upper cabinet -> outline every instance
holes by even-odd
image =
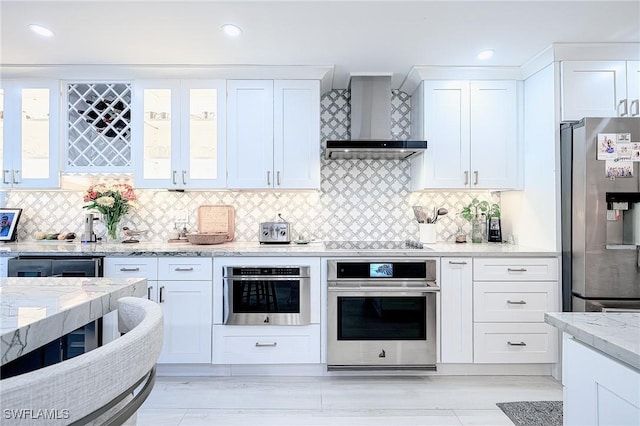
[[[228,187],[240,189],[320,189],[320,82],[315,80],[231,80],[227,82],[228,136]]]
[[[412,138],[428,140],[428,148],[425,153],[411,160],[411,190],[438,189],[518,189],[518,143],[517,122],[518,110],[516,82],[512,80],[492,81],[423,81],[412,96]]]
[[[65,82],[66,115],[64,124],[65,132],[65,142],[63,170],[67,172],[130,172],[132,168],[131,148],[132,144],[131,119],[131,104],[132,98],[130,82]]]
[[[561,108],[562,120],[577,120],[587,117],[611,117],[640,116],[640,61],[562,61],[561,66]]]
[[[59,184],[58,144],[59,140],[59,113],[60,92],[59,81],[0,81],[0,161],[2,165],[2,188],[56,188]]]
[[[192,189],[199,188],[224,188],[226,184],[226,116],[225,95],[226,89],[224,80],[156,80],[135,82],[133,115],[134,149],[135,166],[134,171],[136,187],[143,188]]]

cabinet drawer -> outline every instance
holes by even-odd
[[[160,258],[158,266],[159,279],[164,280],[212,280],[212,258],[183,258],[177,257],[175,258]]]
[[[558,258],[478,258],[474,260],[474,281],[558,281]]]
[[[150,281],[157,280],[158,273],[157,262],[157,258],[114,258],[106,257],[104,265],[104,276],[112,278],[132,278],[143,277]]]
[[[244,326],[214,326],[213,362],[220,364],[281,364],[304,363],[320,363],[320,338],[318,325],[300,327],[293,327],[279,330],[272,327],[262,327],[264,332],[255,332],[255,327],[248,327],[246,331]]]
[[[490,323],[475,323],[474,328],[474,363],[556,363],[558,355],[558,342],[557,329],[547,324],[541,323],[512,323],[508,324]]]
[[[516,283],[500,282],[474,282],[474,320],[478,322],[544,322],[544,312],[558,311],[558,282],[520,282]]]

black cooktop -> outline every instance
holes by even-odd
[[[424,245],[418,241],[410,240],[403,241],[327,241],[324,243],[327,250],[394,250],[417,249],[423,249]]]

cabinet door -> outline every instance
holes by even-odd
[[[212,281],[158,281],[158,301],[163,309],[164,321],[164,335],[163,348],[158,361],[160,363],[211,363],[212,318],[211,314],[212,302]]]
[[[178,189],[183,188],[180,163],[180,119],[179,115],[180,107],[180,81],[168,80],[153,80],[136,82],[134,91],[132,128],[134,145],[134,174],[136,188],[159,188]]]
[[[441,363],[473,363],[473,319],[472,298],[473,294],[472,279],[472,263],[470,258],[443,258],[441,262],[441,281],[440,285],[441,311],[440,317],[441,337]]]
[[[620,102],[626,98],[626,63],[622,61],[566,61],[561,63],[561,80],[562,120],[579,120],[585,117],[615,117],[619,115],[619,109],[623,109]]]
[[[228,187],[244,189],[249,188],[273,188],[276,177],[273,168],[274,155],[273,146],[273,81],[267,80],[232,80],[227,82],[227,105],[228,123],[227,127],[228,137],[227,149],[228,159]]]
[[[424,94],[424,108],[423,113],[424,127],[424,134],[428,141],[428,148],[424,154],[412,160],[412,189],[453,188],[469,188],[469,182],[470,143],[469,120],[469,83],[465,81],[425,81],[423,86]]]
[[[2,186],[6,187],[23,188],[55,188],[59,186],[58,172],[59,168],[58,152],[59,140],[59,129],[60,89],[58,81],[34,81],[22,82],[3,82],[3,143],[4,147],[3,156]]]
[[[178,172],[178,179],[183,186],[189,188],[221,188],[226,186],[226,84],[224,80],[203,80],[199,81],[183,80],[181,84],[181,166]]]
[[[319,81],[308,80],[290,81],[274,81],[274,156],[275,188],[292,189],[319,189],[320,185],[320,92]]]
[[[640,116],[640,61],[627,61],[627,97],[629,104],[629,116],[635,117]]]
[[[517,104],[516,85],[515,81],[479,81],[471,83],[470,148],[471,153],[470,188],[475,189],[491,189],[512,188],[517,186]]]

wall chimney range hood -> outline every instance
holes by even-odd
[[[412,141],[392,140],[390,127],[391,123],[391,76],[351,76],[351,140],[330,140],[326,141],[325,159],[379,159],[390,160],[407,159],[419,154],[427,149],[427,141]]]

